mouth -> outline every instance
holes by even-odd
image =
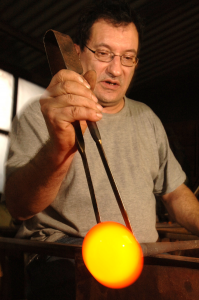
[[[103,80],[102,82],[103,86],[106,86],[104,87],[109,88],[114,89],[119,87],[120,85],[119,81],[108,79],[107,80]]]

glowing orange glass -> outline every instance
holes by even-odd
[[[99,281],[102,284],[108,287],[117,289],[126,287],[136,281],[140,274],[143,268],[143,254],[140,246],[131,232],[122,224],[114,222],[103,222],[96,225],[88,232],[83,241],[82,250],[83,259],[86,266],[95,279]]]

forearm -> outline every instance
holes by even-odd
[[[167,194],[161,197],[166,208],[173,219],[188,230],[197,235],[199,235],[199,203],[197,199],[191,191],[184,185],[179,186],[174,192]]]
[[[76,149],[73,149],[66,153],[56,156],[49,141],[29,163],[19,169],[10,176],[6,183],[5,189],[6,203],[8,209],[13,217],[20,220],[24,220],[30,218],[39,212],[42,211],[53,202],[58,192],[63,179],[66,175],[75,153]]]
[[[82,132],[86,130],[87,125],[86,120],[97,121],[102,118],[101,112],[103,108],[98,104],[98,100],[90,88],[87,81],[81,75],[69,70],[62,70],[53,77],[49,86],[40,99],[40,108],[45,121],[49,136],[49,140],[33,159],[24,166],[20,168],[9,177],[6,183],[5,194],[7,206],[12,216],[17,219],[24,220],[29,218],[42,211],[52,203],[56,197],[62,182],[67,173],[72,160],[76,151],[75,140],[75,133],[73,125],[74,121],[80,121]],[[27,135],[25,138],[28,139]]]

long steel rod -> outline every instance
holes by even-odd
[[[82,245],[76,245],[57,243],[38,241],[9,238],[0,237],[0,250],[6,250],[7,254],[23,252],[28,253],[43,254],[61,257],[75,257],[75,251],[81,251]],[[144,257],[149,256],[154,256],[159,254],[178,250],[199,249],[199,240],[193,240],[191,241],[164,242],[148,243],[141,243],[140,245],[142,249]]]
[[[82,74],[83,70],[80,61],[78,57],[73,43],[70,37],[53,30],[48,30],[45,35],[44,42],[49,64],[51,69],[51,72],[53,76],[62,68],[70,69],[77,72],[77,73]],[[126,211],[115,182],[107,161],[102,145],[100,134],[96,123],[94,122],[87,121],[88,126],[91,134],[96,144],[108,177],[115,196],[121,212],[125,223],[128,229],[132,232],[132,228]],[[85,148],[84,141],[79,121],[75,121],[74,125],[76,136],[76,144],[82,158],[83,163],[91,196],[93,206],[96,219],[98,223],[101,222],[96,200],[93,186],[89,169],[85,152]],[[93,90],[95,85],[96,79],[96,74],[88,75],[88,71],[84,76],[91,86],[91,90]]]
[[[127,213],[120,195],[116,184],[113,176],[110,169],[102,144],[100,133],[96,123],[95,122],[87,121],[87,122],[91,135],[96,143],[96,144],[105,169],[112,188],[115,196],[122,215],[127,228],[132,232],[132,228]]]
[[[96,199],[93,185],[90,172],[86,155],[85,150],[85,145],[81,129],[79,121],[75,121],[73,124],[75,130],[76,136],[76,145],[81,156],[85,172],[89,189],[90,193],[95,216],[97,223],[100,223],[101,221],[101,220]]]

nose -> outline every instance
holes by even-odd
[[[107,68],[107,72],[113,76],[111,77],[119,77],[122,73],[122,66],[120,58],[120,56],[115,55],[112,61],[108,64]]]

